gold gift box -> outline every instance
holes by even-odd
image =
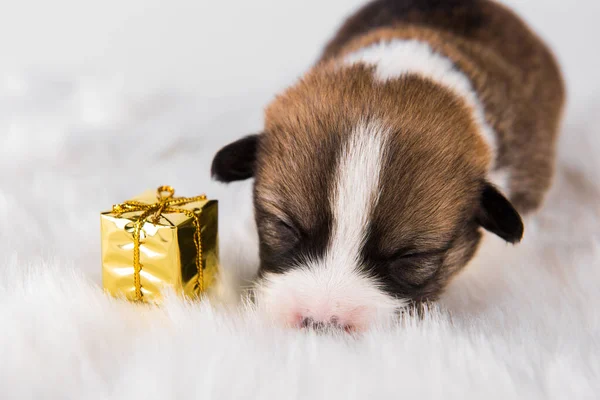
[[[103,285],[106,291],[114,296],[136,301],[160,302],[162,290],[166,287],[172,287],[177,293],[192,297],[197,297],[214,283],[218,268],[218,201],[207,199],[204,195],[191,198],[174,197],[174,189],[165,185],[156,191],[148,191],[133,199],[113,207],[111,211],[101,213],[102,269]],[[201,232],[197,236],[197,226]]]

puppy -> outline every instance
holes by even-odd
[[[331,326],[360,331],[392,316],[403,306],[436,300],[452,278],[467,265],[476,252],[484,229],[512,244],[520,241],[524,231],[521,216],[539,209],[552,179],[556,140],[564,101],[564,86],[555,58],[541,40],[512,12],[496,2],[484,0],[376,0],[349,18],[327,45],[319,61],[299,81],[276,97],[266,109],[264,131],[227,145],[216,154],[212,166],[213,177],[225,183],[254,177],[254,203],[260,243],[260,266],[257,299],[278,321],[291,326]]]

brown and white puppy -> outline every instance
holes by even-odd
[[[404,305],[437,299],[450,280],[473,258],[484,228],[511,243],[520,242],[524,229],[520,215],[538,209],[551,182],[556,141],[564,99],[563,81],[553,55],[535,34],[513,13],[500,4],[486,0],[376,0],[349,18],[326,47],[321,59],[301,80],[276,97],[266,110],[264,131],[230,144],[216,154],[211,171],[216,179],[227,182],[255,177],[254,202],[260,242],[260,279],[256,297],[280,322],[296,326],[331,325],[358,331],[389,317]]]

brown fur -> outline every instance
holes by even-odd
[[[470,78],[475,89],[486,110],[486,118],[499,136],[499,152],[495,167],[509,169],[511,180],[510,184],[511,200],[521,213],[526,213],[539,207],[552,181],[555,147],[564,104],[565,90],[560,71],[552,54],[536,35],[511,11],[493,1],[481,0],[472,2],[468,6],[428,13],[413,11],[400,18],[396,16],[386,16],[384,10],[374,16],[363,9],[348,20],[328,45],[323,55],[323,60],[330,60],[375,42],[397,38],[425,40],[435,50],[447,56]],[[371,31],[364,29],[374,23],[383,26]]]
[[[318,67],[308,74],[297,84],[278,97],[267,109],[265,129],[257,159],[256,198],[269,204],[275,214],[285,204],[294,205],[296,218],[307,231],[314,222],[312,208],[321,207],[329,201],[328,186],[331,180],[338,153],[350,132],[366,115],[371,120],[393,128],[389,158],[390,167],[384,171],[382,201],[398,192],[405,191],[417,181],[422,182],[420,189],[413,192],[393,209],[382,209],[382,221],[405,210],[431,209],[432,204],[438,204],[446,215],[430,215],[430,224],[436,226],[440,233],[450,231],[457,212],[450,209],[463,202],[464,190],[455,186],[463,184],[460,169],[471,174],[474,181],[482,178],[490,161],[490,155],[483,141],[478,135],[469,115],[469,111],[462,101],[447,90],[416,77],[412,77],[384,84],[375,81],[370,69],[358,66],[342,70],[332,65]],[[420,228],[415,226],[413,233],[424,241]],[[388,226],[392,232],[396,227]],[[424,203],[422,198],[430,199]]]

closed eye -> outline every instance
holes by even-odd
[[[419,252],[410,252],[404,251],[396,253],[393,257],[388,258],[388,267],[392,276],[397,282],[414,287],[418,287],[423,284],[434,275],[442,263],[443,257],[447,249],[434,250]]]
[[[292,236],[299,240],[301,236],[301,233],[296,226],[292,223],[288,221],[281,219],[278,218],[276,224],[278,228],[278,230],[286,232]]]
[[[405,250],[401,250],[388,257],[388,262],[393,262],[402,260],[413,261],[424,259],[439,257],[440,256],[447,252],[448,248],[443,248],[441,249],[431,250],[419,252],[415,251]]]
[[[278,254],[287,252],[293,249],[300,241],[302,237],[302,233],[290,219],[272,215],[264,215],[260,220],[258,226],[261,237],[261,241],[266,245],[274,252]]]

